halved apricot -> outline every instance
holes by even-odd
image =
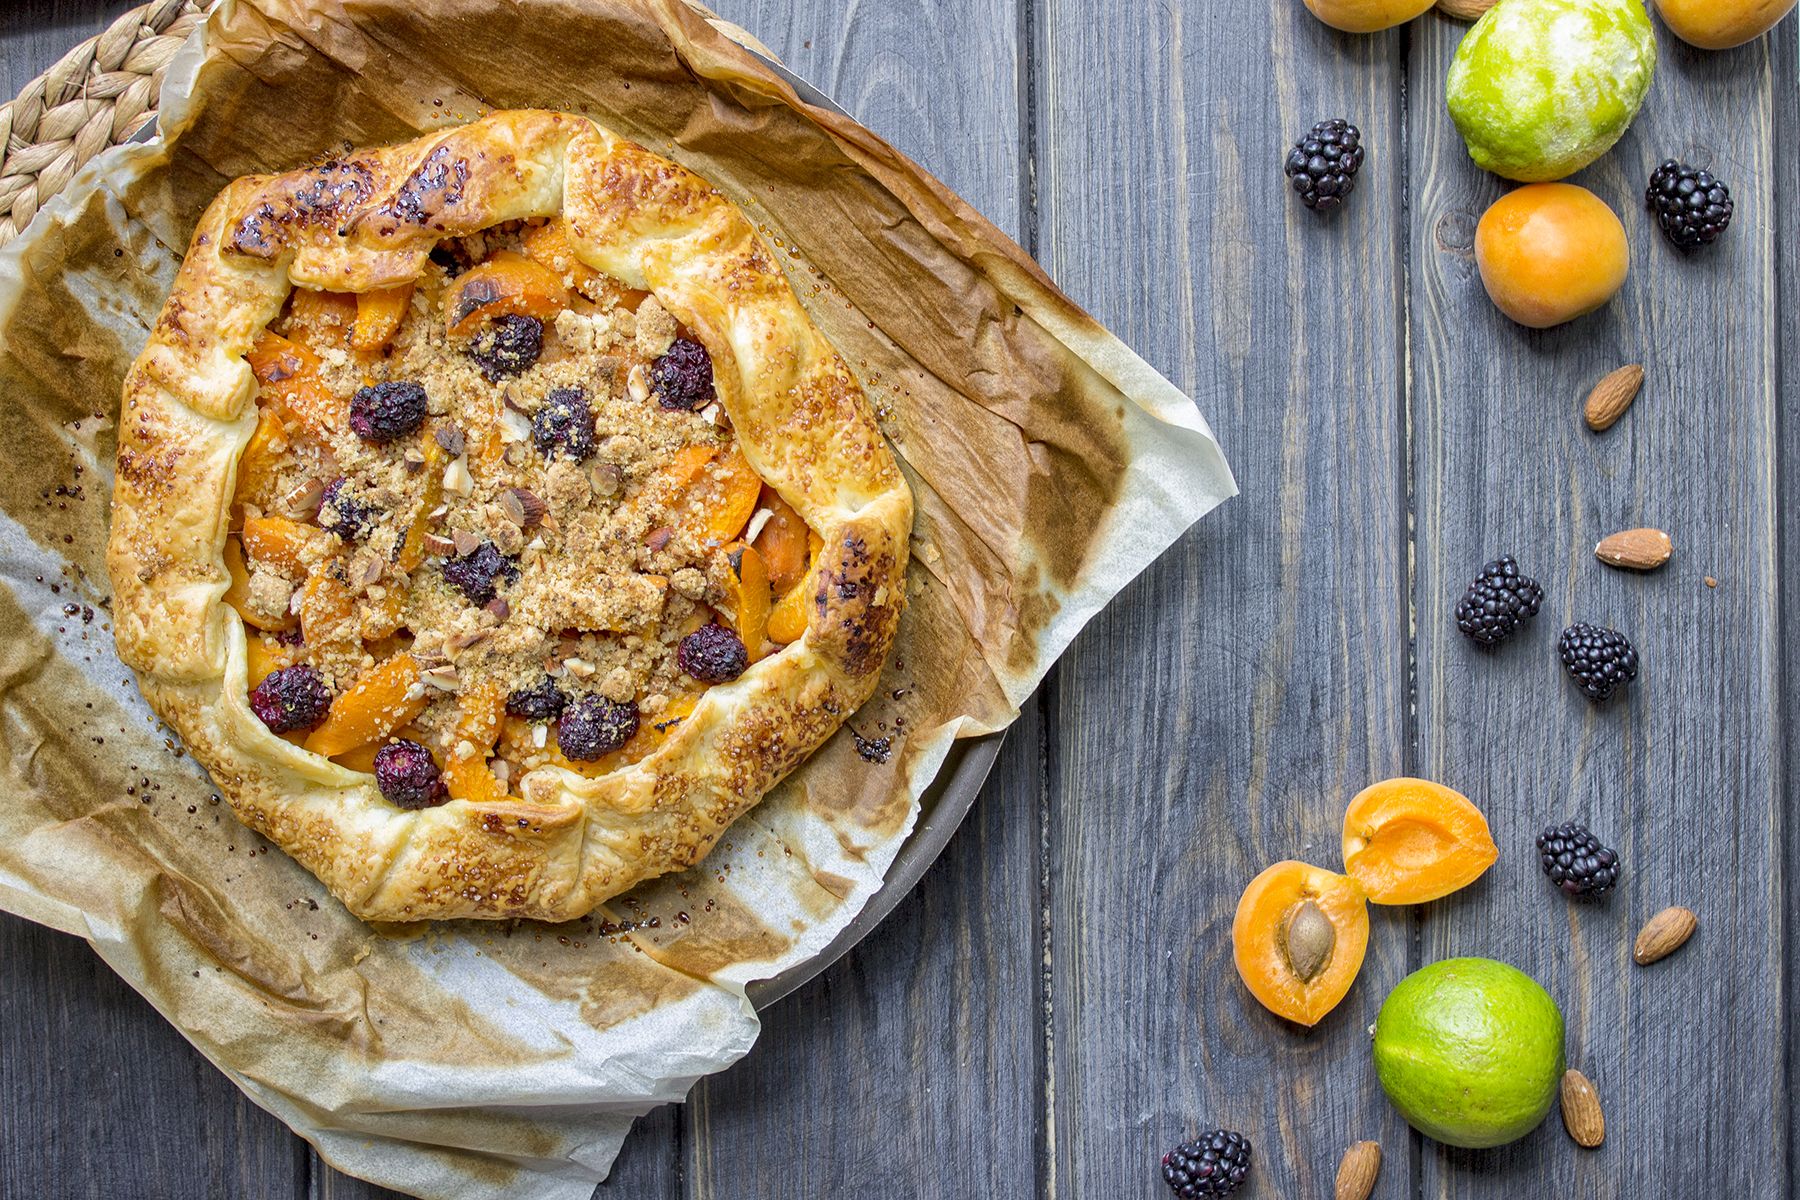
[[[1266,869],[1248,884],[1237,906],[1232,933],[1235,965],[1245,985],[1258,1002],[1277,1015],[1303,1025],[1314,1026],[1343,999],[1358,974],[1366,952],[1369,924],[1365,900],[1354,880],[1302,862],[1285,860]]]
[[[454,336],[467,336],[484,321],[504,315],[523,315],[549,320],[568,307],[568,295],[560,278],[550,269],[517,252],[500,251],[456,279],[444,297],[447,330]]]
[[[1342,838],[1345,869],[1372,902],[1387,905],[1416,904],[1438,899],[1471,883],[1497,860],[1497,849],[1484,816],[1477,807],[1459,792],[1427,780],[1402,776],[1371,785],[1354,797],[1345,815]]]

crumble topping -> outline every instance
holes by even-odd
[[[550,764],[597,774],[650,753],[708,685],[726,681],[803,630],[769,615],[799,584],[791,568],[774,580],[764,563],[806,563],[817,541],[750,469],[714,396],[709,355],[656,299],[581,265],[555,221],[502,226],[441,244],[417,284],[358,297],[297,289],[248,357],[260,383],[257,430],[241,459],[228,558],[235,580],[228,597],[248,625],[251,686],[273,698],[319,679],[332,698],[329,712],[286,735],[351,767],[373,771],[383,747],[412,746],[382,758],[403,805],[505,795],[526,771]],[[443,773],[446,789],[432,788],[424,755]]]

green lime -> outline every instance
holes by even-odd
[[[1614,145],[1635,116],[1649,88],[1658,56],[1651,22],[1640,0],[1501,0],[1480,19],[1461,42],[1447,77],[1446,96],[1451,115],[1477,165],[1513,180],[1536,182],[1560,179],[1588,165]]]
[[[1396,985],[1383,1004],[1377,1020],[1373,1049],[1378,1078],[1390,1099],[1414,1128],[1442,1143],[1479,1149],[1514,1141],[1534,1129],[1548,1113],[1564,1070],[1564,1022],[1557,1004],[1537,982],[1514,967],[1493,960],[1469,957],[1445,960],[1420,969]]]

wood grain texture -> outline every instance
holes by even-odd
[[[1742,50],[1709,56],[1661,36],[1661,72],[1644,114],[1618,149],[1579,178],[1619,209],[1633,242],[1633,277],[1613,307],[1557,332],[1516,330],[1485,301],[1470,253],[1476,218],[1505,185],[1471,166],[1442,108],[1442,74],[1465,25],[1430,14],[1403,30],[1358,38],[1325,30],[1293,0],[1248,9],[1213,0],[1101,7],[1070,0],[715,0],[716,7],[958,189],[1038,254],[1063,286],[1202,402],[1245,487],[1094,622],[1026,714],[968,822],[914,894],[845,960],[766,1014],[763,1038],[744,1063],[640,1123],[601,1197],[728,1200],[851,1195],[1153,1200],[1160,1153],[1203,1124],[1242,1128],[1258,1147],[1250,1197],[1329,1195],[1338,1153],[1361,1137],[1383,1144],[1379,1197],[1790,1195],[1799,1126],[1787,1083],[1800,1036],[1786,1010],[1800,910],[1800,832],[1785,814],[1800,779],[1800,638],[1787,563],[1800,535],[1800,425],[1780,408],[1800,375],[1800,87],[1794,23]],[[333,1172],[241,1095],[78,941],[0,916],[0,1196],[390,1200],[395,1195]],[[1484,805],[1501,862],[1469,891],[1418,910],[1373,910],[1370,959],[1346,1003],[1314,1032],[1287,1027],[1250,1002],[1230,967],[1229,915],[1245,880],[1284,856],[1336,867],[1342,804],[1366,782],[1405,770],[1439,777]],[[1514,1148],[1448,1152],[1408,1132],[1374,1085],[1364,1033],[1388,988],[1415,965],[1464,952],[1513,961],[1547,984],[1569,1017],[1571,1062],[1593,1078],[1607,1110],[1607,1144],[1577,1153],[1553,1119]],[[1668,154],[1711,164],[1734,188],[1738,219],[1721,245],[1684,258],[1657,236],[1639,198],[1650,166]],[[1313,121],[1340,114],[1360,124],[1371,152],[1348,210],[1323,221],[1294,204],[1279,173],[1284,147]],[[1456,635],[1450,611],[1473,569],[1508,551],[1547,586],[1545,610],[1529,633],[1489,655]],[[0,8],[0,91],[10,91],[128,6],[128,0],[30,0]],[[1625,880],[1609,902],[1571,908],[1540,877],[1529,843],[1540,825],[1584,818],[1625,854]],[[1614,623],[1640,645],[1645,671],[1628,696],[1591,708],[1555,663],[1555,633],[1572,618]],[[1670,531],[1676,558],[1652,577],[1608,571],[1590,553],[1600,534],[1642,524]],[[1595,436],[1579,418],[1587,387],[1626,360],[1647,365],[1645,393],[1617,427]],[[1648,969],[1629,963],[1637,924],[1668,902],[1695,908],[1701,930],[1682,952]]]
[[[199,1196],[251,1200],[294,1197],[306,1173],[306,1147],[277,1120],[247,1099],[81,941],[9,915],[0,915],[0,1152],[0,1197],[112,1200],[128,1196],[150,1200]]]
[[[1264,866],[1290,857],[1339,868],[1338,833],[1346,801],[1369,780],[1398,773],[1405,761],[1406,651],[1401,370],[1399,33],[1357,39],[1329,31],[1293,2],[1241,11],[1201,3],[1112,7],[1103,19],[1074,0],[1049,0],[1044,21],[1041,190],[1042,258],[1053,277],[1204,407],[1243,487],[1098,617],[1059,666],[1051,757],[1050,867],[1055,1196],[1099,1198],[1166,1196],[1156,1163],[1169,1146],[1215,1124],[1243,1131],[1256,1143],[1255,1196],[1330,1195],[1339,1153],[1361,1138],[1404,1146],[1403,1127],[1373,1089],[1364,1032],[1384,991],[1402,974],[1411,930],[1405,913],[1375,911],[1368,962],[1347,1001],[1311,1032],[1279,1021],[1254,1003],[1233,972],[1229,934],[1238,893]],[[1332,218],[1305,211],[1289,194],[1281,168],[1287,145],[1317,121],[1341,114],[1358,123],[1372,149],[1350,206]],[[1402,1156],[1384,1186],[1404,1194]]]
[[[1776,1042],[1756,1035],[1784,1027],[1782,722],[1778,690],[1777,367],[1786,326],[1777,304],[1776,242],[1792,235],[1776,223],[1775,107],[1793,93],[1792,61],[1778,90],[1771,38],[1732,54],[1707,55],[1665,36],[1653,94],[1623,142],[1576,178],[1619,212],[1631,241],[1632,273],[1620,297],[1600,313],[1541,334],[1513,326],[1487,301],[1468,249],[1476,218],[1506,185],[1471,168],[1441,104],[1441,81],[1461,27],[1427,20],[1413,42],[1411,294],[1418,635],[1418,761],[1423,773],[1468,792],[1487,812],[1502,857],[1480,885],[1424,910],[1422,961],[1473,953],[1512,962],[1543,982],[1566,1013],[1569,1061],[1592,1078],[1605,1102],[1609,1137],[1603,1151],[1577,1154],[1554,1120],[1512,1147],[1475,1154],[1425,1145],[1419,1182],[1424,1194],[1449,1197],[1772,1195],[1786,1175],[1787,1091]],[[1711,167],[1731,184],[1738,211],[1729,234],[1706,252],[1682,255],[1663,240],[1642,200],[1650,170],[1667,156]],[[1508,552],[1546,588],[1543,612],[1525,634],[1486,654],[1455,632],[1453,605],[1481,563]],[[1622,883],[1604,903],[1571,905],[1547,885],[1533,856],[1536,832],[1567,819],[1583,820],[1623,856]],[[1555,653],[1560,628],[1577,620],[1619,628],[1637,645],[1643,665],[1636,684],[1604,705],[1590,704],[1566,678]],[[1648,576],[1606,569],[1592,555],[1600,535],[1636,525],[1667,529],[1677,547],[1670,565]],[[1646,366],[1644,393],[1616,427],[1596,435],[1579,418],[1580,399],[1598,378],[1626,361]],[[1648,969],[1630,962],[1637,926],[1668,903],[1693,908],[1702,931],[1679,955]]]
[[[1009,735],[989,784],[942,858],[901,906],[839,964],[765,1013],[759,1042],[742,1064],[699,1085],[686,1108],[684,1148],[689,1196],[727,1200],[748,1196],[893,1196],[953,1198],[1013,1194],[1034,1176],[1040,1130],[1036,1078],[1042,1042],[1037,1019],[1038,808],[1040,799],[1041,728],[1030,710]],[[1020,236],[1022,156],[1016,11],[1010,0],[979,0],[967,4],[728,0],[714,7],[756,33],[788,66],[931,169],[1009,233]]]

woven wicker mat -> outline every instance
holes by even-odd
[[[3,136],[4,158],[0,160],[0,246],[24,229],[41,205],[65,185],[71,176],[99,152],[132,136],[154,117],[164,69],[190,32],[201,22],[209,5],[190,0],[154,0],[120,16],[106,31],[75,46],[47,71],[30,82],[15,99],[0,107],[0,132]]]
[[[215,0],[153,0],[121,15],[106,31],[77,45],[0,109],[0,236],[2,246],[27,226],[39,208],[97,153],[128,139],[154,118],[165,68],[185,39],[203,19]],[[740,28],[719,18],[704,3],[688,0],[726,34],[772,61],[774,54]]]

